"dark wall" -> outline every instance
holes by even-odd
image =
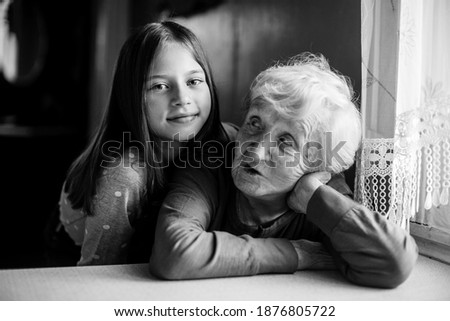
[[[25,267],[46,265],[45,256],[44,229],[57,203],[66,172],[70,164],[80,152],[86,141],[86,129],[89,94],[89,71],[91,3],[87,0],[69,2],[50,0],[25,0],[20,3],[25,6],[34,6],[38,13],[45,33],[41,35],[46,48],[41,62],[42,68],[34,78],[25,82],[11,83],[0,74],[0,190],[1,214],[3,218],[0,236],[0,268]],[[24,19],[22,32],[33,32],[33,26],[28,26]]]
[[[19,52],[30,49],[26,47],[28,39],[25,35],[30,32],[34,38],[39,38],[40,43],[43,48],[36,60],[40,66],[38,74],[32,79],[25,82],[13,83],[8,82],[0,71],[0,94],[2,98],[0,108],[0,120],[20,125],[40,126],[44,125],[74,127],[84,130],[86,128],[81,128],[86,122],[88,95],[89,48],[90,20],[90,4],[88,0],[77,1],[70,4],[70,11],[64,2],[53,0],[21,0],[22,8],[33,8],[31,15],[39,19],[29,20],[20,18],[20,11],[15,13],[13,17],[14,21],[21,20],[20,27],[23,40],[21,43],[19,36]],[[35,31],[39,25],[39,32]]]

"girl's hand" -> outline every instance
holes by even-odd
[[[296,251],[298,258],[298,263],[297,270],[326,270],[337,269],[332,257],[329,253],[320,242],[315,242],[303,239],[298,240],[290,241],[294,247]]]
[[[331,178],[331,174],[327,172],[314,172],[303,176],[299,179],[294,188],[288,197],[287,202],[288,206],[294,211],[298,213],[306,213],[307,208],[309,201],[316,190],[322,185],[327,183]]]

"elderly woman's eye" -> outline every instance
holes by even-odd
[[[251,118],[248,122],[248,124],[252,129],[256,129],[256,130],[261,128],[261,124],[259,119],[255,117]]]
[[[293,140],[287,137],[280,137],[279,139],[279,143],[280,147],[284,148],[293,147],[294,147],[294,143],[295,144]]]

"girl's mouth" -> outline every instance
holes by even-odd
[[[198,114],[182,114],[184,115],[179,115],[169,118],[166,120],[170,122],[182,124],[191,122],[197,118],[198,116]]]

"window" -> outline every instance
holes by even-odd
[[[365,136],[357,171],[357,200],[372,209],[380,212],[410,231],[417,240],[421,253],[450,263],[450,210],[449,199],[450,177],[450,59],[450,39],[447,35],[450,31],[450,2],[443,0],[412,0],[404,1],[362,0],[362,73],[363,79],[361,108]]]

